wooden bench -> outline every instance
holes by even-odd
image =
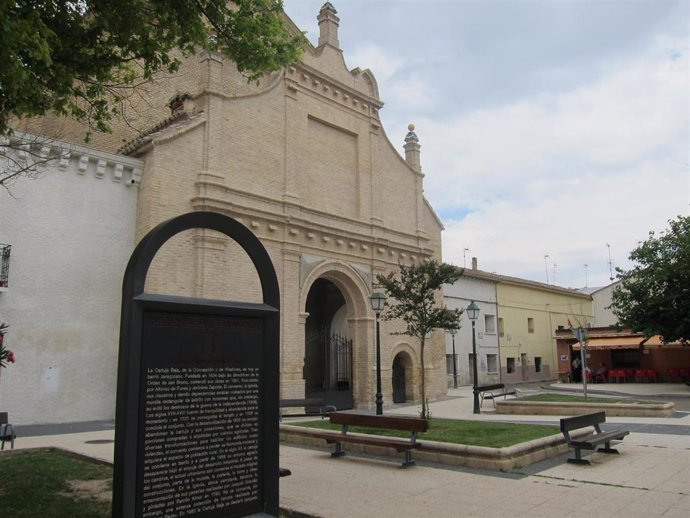
[[[606,415],[604,411],[594,413],[560,419],[560,428],[570,448],[573,448],[575,452],[575,458],[568,458],[568,463],[585,464],[591,464],[590,461],[581,458],[581,450],[584,449],[592,450],[597,449],[597,451],[610,454],[619,454],[617,450],[610,447],[611,441],[615,440],[619,441],[629,434],[629,430],[615,430],[602,432],[599,424],[606,422]],[[594,427],[594,432],[576,440],[570,436],[570,432],[591,426]],[[603,443],[603,448],[596,448]]]
[[[492,400],[495,409],[495,399],[502,396],[505,400],[508,395],[517,396],[517,390],[514,388],[506,388],[504,383],[497,384],[478,386],[477,389],[480,395],[480,406],[482,406],[484,400]]]
[[[417,442],[417,433],[428,431],[428,421],[420,418],[401,416],[362,414],[349,412],[333,412],[329,417],[332,424],[342,425],[341,433],[319,433],[315,435],[325,440],[329,444],[335,444],[335,451],[331,453],[332,458],[346,455],[342,448],[342,443],[350,443],[377,446],[391,448],[404,455],[402,466],[404,468],[416,464],[412,457],[412,451],[421,447],[421,443]],[[381,429],[407,431],[411,433],[409,439],[377,436],[348,434],[348,426],[356,426]]]
[[[293,416],[297,417],[314,416],[319,416],[324,417],[330,413],[338,409],[334,406],[326,403],[323,399],[317,398],[307,398],[303,399],[283,399],[279,401],[279,407],[280,411],[279,420],[282,421],[283,415],[282,408],[303,408],[305,412],[296,414],[287,414],[284,416],[289,417]]]

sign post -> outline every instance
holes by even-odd
[[[209,212],[196,212],[179,216],[156,227],[136,247],[125,272],[118,371],[113,494],[113,518],[152,518],[170,516],[205,518],[259,516],[278,516],[279,504],[278,496],[279,292],[276,274],[265,248],[248,229],[229,217]],[[235,240],[246,252],[256,268],[262,287],[263,302],[258,304],[147,294],[144,289],[147,271],[156,253],[165,242],[178,233],[194,227],[216,230]]]
[[[583,391],[584,399],[587,400],[587,391],[586,358],[586,329],[581,327],[576,328],[571,328],[571,332],[573,333],[577,340],[580,344],[580,352],[582,371],[581,369],[582,375]]]

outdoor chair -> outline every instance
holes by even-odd
[[[622,379],[623,382],[627,381],[626,380],[626,374],[625,369],[611,369],[609,372],[609,380],[613,380],[614,378],[617,383]]]
[[[13,425],[8,422],[8,412],[0,412],[0,450],[4,449],[5,442],[8,441],[10,442],[11,449],[14,449],[14,441],[16,436]]]

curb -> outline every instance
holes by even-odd
[[[675,403],[646,404],[642,403],[606,403],[527,401],[517,400],[496,401],[496,413],[504,415],[577,415],[594,411],[604,410],[609,417],[672,417],[675,412]]]
[[[567,452],[568,447],[563,436],[558,434],[503,448],[494,448],[437,442],[428,440],[420,440],[421,447],[414,452],[415,460],[451,466],[461,466],[496,471],[508,471],[558,456]],[[303,427],[280,424],[280,441],[292,444],[324,448],[324,440],[314,436],[318,433],[324,434],[322,430],[314,430]],[[394,449],[367,445],[343,443],[343,450],[378,456],[384,456],[399,459],[399,455]],[[577,437],[591,433],[587,428],[572,436]],[[334,432],[336,436],[340,433]]]
[[[587,390],[588,394],[607,395],[619,397],[624,397],[642,399],[656,399],[660,398],[683,399],[690,399],[690,390],[687,394],[683,393],[676,393],[666,394],[662,393],[648,394],[635,394],[628,392],[622,392],[610,390],[603,390],[592,387],[598,386],[595,384],[587,384]],[[582,394],[582,390],[581,385],[575,384],[559,384],[566,386],[561,386],[557,383],[552,384],[546,384],[540,385],[540,388],[544,390],[577,394]],[[577,385],[578,388],[568,388],[569,385]]]

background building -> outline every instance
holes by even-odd
[[[496,276],[476,270],[476,259],[473,259],[474,270],[465,269],[463,276],[452,285],[444,285],[444,300],[448,308],[465,310],[472,300],[480,309],[479,317],[475,323],[475,331],[477,355],[478,383],[483,385],[500,382],[500,366],[498,332],[498,310],[496,302]],[[464,312],[461,319],[461,327],[453,337],[452,333],[446,332],[446,350],[448,381],[448,386],[454,386],[454,378],[453,361],[456,361],[457,385],[468,385],[473,383],[472,323]],[[453,354],[453,341],[455,345],[455,358]]]
[[[557,379],[564,368],[567,373],[568,365],[563,366],[557,352],[554,330],[560,326],[568,328],[568,321],[586,327],[592,320],[592,301],[590,296],[571,289],[482,271],[477,268],[477,259],[472,258],[472,269],[466,269],[462,278],[452,286],[443,287],[447,306],[466,308],[470,300],[474,300],[481,309],[476,326],[477,335],[478,379],[480,384],[500,381],[510,383]],[[468,373],[471,350],[471,324],[463,314],[462,340],[456,340],[459,371]],[[467,374],[459,378],[459,384],[469,384],[473,381]],[[446,355],[450,354],[449,345],[452,341],[452,336],[446,332]],[[452,359],[447,368],[447,373],[452,374]]]
[[[100,420],[114,417],[115,387],[122,279],[134,242],[137,190],[143,164],[140,160],[53,141],[40,141],[37,148],[7,151],[9,156],[0,156],[3,167],[8,159],[18,160],[25,165],[38,156],[40,160],[34,169],[35,179],[24,178],[11,185],[11,192],[0,188],[0,243],[11,245],[6,285],[0,289],[0,320],[10,324],[5,344],[16,353],[16,362],[0,373],[0,410],[8,412],[14,424]]]

